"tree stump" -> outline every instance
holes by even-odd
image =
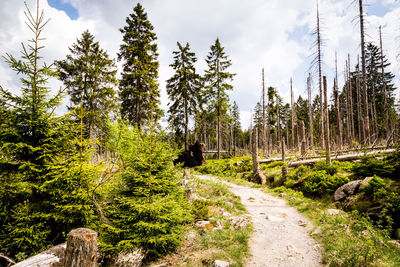
[[[84,228],[78,228],[70,231],[68,235],[67,246],[65,254],[64,266],[75,267],[97,267],[97,246],[98,248],[97,239],[97,232],[90,229]]]

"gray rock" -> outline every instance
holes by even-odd
[[[211,221],[205,220],[199,220],[201,221],[197,221],[195,224],[196,227],[202,229],[208,228],[212,228],[212,226],[210,222]]]
[[[360,185],[361,184],[363,180],[354,180],[356,181],[352,181],[340,187],[335,191],[334,196],[335,201],[339,201],[343,200],[347,197],[355,194],[358,192]]]
[[[317,235],[322,233],[323,231],[323,229],[319,226],[313,230],[311,234],[312,235]]]
[[[119,254],[115,262],[116,267],[117,266],[132,267],[138,267],[142,265],[142,261],[146,255],[146,253],[144,249],[140,248],[129,252],[124,252]]]
[[[243,215],[238,215],[240,216],[234,216],[227,219],[229,220],[227,220],[235,229],[238,228],[243,228],[247,226],[250,223],[248,218],[247,217]]]
[[[217,260],[215,260],[213,264],[213,267],[229,267],[230,265],[230,263],[225,261]]]

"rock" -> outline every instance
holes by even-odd
[[[361,184],[363,180],[354,180],[356,181],[352,181],[340,187],[335,191],[334,196],[335,201],[339,201],[343,200],[347,197],[355,194],[358,192],[360,185]]]
[[[313,230],[311,234],[312,235],[317,235],[322,233],[323,231],[323,229],[319,226]]]
[[[363,190],[367,185],[368,187],[368,185],[370,181],[373,177],[366,177],[365,179],[360,182],[359,190]]]
[[[336,209],[328,209],[324,211],[324,214],[331,215],[338,215],[340,212],[340,210]]]
[[[366,237],[368,237],[370,235],[368,231],[367,230],[363,230],[360,234]]]
[[[215,260],[213,264],[213,267],[229,267],[230,265],[230,263],[225,261],[217,260]]]
[[[303,221],[304,220],[299,220],[298,223],[298,225],[303,227],[307,226],[307,222]]]
[[[222,223],[221,225],[220,221],[217,221],[216,226],[212,229],[215,230],[222,230],[223,228]]]
[[[115,262],[115,265],[119,267],[119,266],[124,267],[138,267],[142,265],[142,262],[146,254],[145,250],[142,248],[141,248],[128,252],[123,252],[119,254],[118,255]]]
[[[31,257],[25,260],[14,265],[12,266],[21,267],[60,267],[64,266],[63,264],[66,246],[66,244],[64,243],[53,247],[37,255]]]
[[[279,196],[280,197],[282,198],[287,197],[287,194],[285,193],[280,193]]]
[[[73,266],[98,267],[97,260],[97,249],[98,245],[97,240],[97,232],[90,229],[84,228],[80,228],[72,230],[68,233],[67,244],[65,252],[64,266],[68,266],[75,267]]]
[[[227,219],[229,220],[227,220],[235,229],[238,228],[243,228],[247,226],[250,223],[248,218],[247,217],[243,215],[238,215],[240,216],[234,216]]]
[[[203,229],[203,230],[206,229],[212,229],[213,227],[211,223],[209,222],[211,221],[205,220],[199,220],[201,221],[197,221],[195,224],[196,228]]]
[[[395,237],[396,239],[400,239],[400,228],[396,230],[395,233]]]

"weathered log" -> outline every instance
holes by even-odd
[[[333,158],[333,160],[340,161],[347,161],[356,160],[364,156],[372,155],[389,154],[395,152],[395,149],[387,149],[389,150],[374,151],[370,152],[353,154],[337,156],[338,157]],[[297,167],[301,165],[311,165],[323,159],[319,158],[317,159],[312,159],[297,161],[287,163],[289,167]]]
[[[1,253],[0,254],[0,266],[9,266],[17,264],[11,259],[5,255]]]
[[[68,236],[66,252],[65,253],[64,266],[77,267],[83,266],[88,267],[98,267],[97,260],[97,232],[90,229],[84,228],[79,228],[73,230],[69,232]]]
[[[63,264],[66,245],[65,243],[52,247],[49,249],[41,253],[31,257],[27,259],[12,266],[17,267],[60,267],[64,266]]]

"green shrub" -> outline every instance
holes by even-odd
[[[335,164],[326,164],[328,163],[324,160],[316,162],[313,168],[316,171],[320,171],[325,170],[327,174],[332,175],[336,174],[338,170],[338,166]]]
[[[368,184],[364,189],[363,191],[368,195],[372,197],[374,201],[385,198],[387,197],[389,193],[390,183],[388,180],[385,180],[375,175],[374,175],[372,179],[370,180]]]
[[[286,163],[282,161],[276,161],[269,163],[264,166],[266,168],[273,168],[283,166],[287,166],[287,163]]]
[[[194,217],[195,220],[202,219],[208,219],[209,210],[210,202],[209,200],[197,199],[193,201],[192,206],[192,213]]]
[[[317,171],[310,174],[305,177],[301,189],[305,195],[312,197],[318,197],[322,196],[327,193],[331,193],[335,191],[339,187],[349,182],[348,177],[337,175],[331,176],[324,170],[320,170],[322,171]]]
[[[395,163],[393,160],[383,159],[385,160],[380,160],[370,156],[366,156],[368,157],[363,157],[360,162],[355,164],[352,169],[352,170],[355,174],[359,176],[364,177],[375,175],[380,176],[378,177],[390,178],[394,176],[395,170]]]
[[[287,179],[290,179],[296,181],[302,178],[307,175],[307,174],[311,172],[311,169],[309,167],[302,165],[292,171],[288,174]]]

